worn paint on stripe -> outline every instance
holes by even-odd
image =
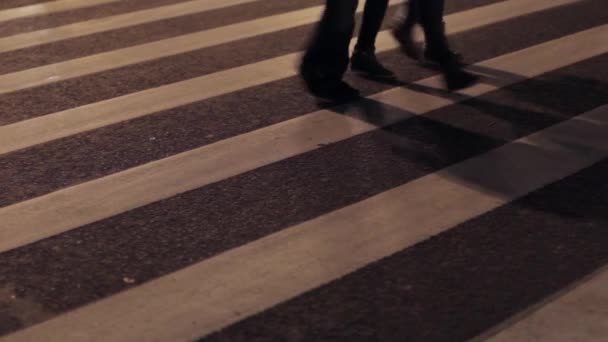
[[[152,341],[190,340],[210,333],[355,271],[369,264],[413,245],[592,165],[608,156],[608,109],[607,105],[442,170],[357,203],[255,241],[166,276],[9,336],[5,341],[24,341],[46,339],[72,341],[101,336],[113,341],[147,340]]]
[[[402,89],[395,89],[372,96],[373,100],[395,104],[407,111],[384,108],[383,121],[372,124],[356,118],[363,115],[355,105],[349,117],[327,110],[323,110],[163,159],[9,206],[0,209],[0,251],[5,251],[42,239],[139,207],[249,171],[290,157],[317,149],[320,145],[339,141],[406,119],[413,114],[422,114],[451,104],[458,100]],[[531,77],[608,52],[608,46],[603,43],[608,35],[608,24],[489,60],[480,64],[512,74],[522,73]],[[463,92],[473,95],[480,95],[496,89],[496,85],[483,83]],[[438,83],[440,78],[436,76],[416,83],[428,86]],[[502,86],[516,82],[520,78],[506,78]],[[553,58],[556,54],[564,57],[559,59]],[[60,128],[51,125],[50,130]],[[40,222],[46,223],[41,228]]]

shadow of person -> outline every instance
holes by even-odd
[[[553,150],[516,140],[558,124],[608,102],[608,87],[601,81],[556,73],[547,78],[528,79],[520,75],[484,67],[474,66],[473,70],[482,75],[484,84],[494,85],[498,89],[481,97],[474,97],[461,93],[453,93],[419,84],[402,84],[404,88],[448,99],[459,104],[418,115],[370,98],[366,98],[331,108],[332,111],[369,124],[387,134],[381,135],[396,156],[418,163],[431,172],[442,170],[441,175],[454,181],[501,198],[518,198],[526,194],[518,191],[534,180],[542,186],[549,185],[537,179],[528,179],[523,172],[520,177],[513,177],[513,165],[524,165],[532,170],[548,165],[553,165],[550,158],[557,158]],[[606,124],[582,121],[576,123],[582,127],[566,132],[562,136],[550,135],[544,138],[553,140],[549,145],[553,148],[576,151],[576,155],[582,156],[597,153],[596,148],[605,148],[582,142],[581,136],[584,132],[600,130],[608,134],[608,127],[591,127]],[[510,143],[511,155],[494,154],[479,165],[465,169],[450,167],[469,158],[495,150]],[[566,171],[560,170],[561,164],[566,168],[570,164],[566,161],[539,174],[555,182],[562,178],[551,178],[552,172],[561,171],[564,176],[580,171],[575,169]],[[475,123],[484,122],[494,123],[495,128]],[[558,215],[575,215],[568,211],[554,213]],[[550,210],[548,206],[538,205],[537,210]],[[466,117],[467,113],[473,113],[474,121]],[[577,98],[576,104],[569,101],[573,96]],[[438,148],[428,148],[429,143]],[[457,106],[458,114],[453,115]],[[587,196],[587,201],[595,200]]]

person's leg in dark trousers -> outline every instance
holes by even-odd
[[[440,62],[453,57],[454,53],[450,50],[445,32],[445,25],[443,20],[444,6],[444,0],[410,0],[417,2],[418,19],[423,29],[426,43],[425,58],[429,59],[433,61]]]
[[[300,73],[311,93],[317,96],[331,98],[346,98],[358,96],[358,92],[341,80],[348,67],[349,61],[349,46],[355,26],[355,14],[357,6],[357,0],[326,0],[326,7],[321,20],[316,29],[311,42],[304,55],[300,69]]]
[[[446,87],[451,90],[455,90],[464,88],[473,85],[477,80],[476,76],[463,70],[460,56],[456,54],[450,49],[445,31],[445,25],[443,20],[444,6],[444,0],[418,0],[419,21],[424,31],[426,44],[425,55],[425,59],[432,61],[438,64],[443,74]]]
[[[385,16],[388,6],[389,0],[366,0],[363,16],[363,20],[353,55],[351,59],[351,68],[355,71],[363,73],[373,77],[388,78],[394,78],[395,74],[380,64],[375,55],[375,42]]]
[[[401,17],[397,19],[398,23],[392,31],[393,35],[400,44],[403,52],[409,57],[417,60],[421,58],[420,47],[414,42],[414,29],[417,24],[419,24],[419,17],[418,0],[408,0],[403,6],[403,10],[406,14],[405,17]]]
[[[393,30],[393,35],[400,43],[402,48],[408,56],[417,59],[422,58],[418,48],[414,41],[414,28],[416,24],[422,25],[424,31],[427,47],[426,51],[448,51],[447,44],[443,30],[443,14],[444,0],[409,0],[405,5],[407,13],[405,17],[399,19],[399,23]],[[434,55],[431,53],[425,53],[425,57]]]
[[[445,27],[443,19],[444,5],[444,0],[410,0],[413,4],[415,11],[414,15],[422,27],[424,32],[426,44],[425,54],[425,59],[438,64],[443,74],[447,89],[454,90],[461,89],[472,85],[476,82],[477,77],[463,70],[460,58],[460,56],[451,51],[445,32]]]
[[[355,50],[364,51],[375,51],[375,42],[385,16],[388,6],[389,0],[366,0],[363,15],[363,19]]]

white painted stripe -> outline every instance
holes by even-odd
[[[93,34],[172,18],[192,14],[253,2],[258,0],[195,0],[192,1],[168,5],[107,17],[51,28],[0,38],[0,53],[7,52],[30,47]]]
[[[191,190],[294,156],[317,149],[320,145],[340,141],[375,129],[407,118],[414,114],[421,114],[455,102],[444,98],[402,89],[395,89],[370,97],[375,100],[394,103],[400,98],[411,98],[406,112],[387,106],[373,109],[380,111],[384,121],[372,124],[353,118],[363,114],[354,106],[350,117],[327,110],[318,111],[307,115],[143,165],[108,176],[60,190],[43,196],[9,206],[0,209],[0,252],[8,250],[100,220]],[[481,65],[511,73],[523,73],[531,77],[607,52],[608,46],[603,43],[608,35],[608,25],[597,28],[545,43],[481,63]],[[482,84],[468,91],[478,95],[489,92],[496,87]],[[438,81],[438,76],[417,83],[430,84]],[[503,85],[514,83],[510,77]],[[563,58],[553,58],[556,54]]]
[[[135,64],[197,50],[252,37],[312,23],[316,21],[321,13],[323,6],[309,8],[233,24],[225,26],[125,48],[43,66],[0,76],[0,94],[68,79],[85,75]],[[363,6],[359,4],[358,12],[362,10]]]
[[[297,75],[294,66],[298,61],[299,53],[287,55],[163,86],[39,117],[8,125],[0,126],[0,154],[9,152],[128,120],[144,116],[156,112],[203,100]],[[446,17],[450,33],[455,33],[476,28],[488,24],[517,17],[528,12],[515,5],[521,5],[521,0],[510,0],[500,3],[450,15]],[[389,32],[384,31],[377,37],[377,51],[385,51],[398,47]],[[527,10],[538,11],[544,3],[545,8],[564,3],[556,0],[534,2],[535,6],[526,6]],[[15,84],[0,77],[0,87]]]
[[[0,94],[37,86],[144,62],[217,45],[312,23],[317,21],[323,7],[320,6],[240,23],[145,44],[98,54],[12,73],[0,76]],[[536,0],[532,2],[525,0],[509,0],[502,2],[447,16],[446,21],[449,27],[449,32],[454,33],[548,9],[575,3],[583,0]],[[295,54],[278,58],[279,64],[295,63]],[[257,73],[247,73],[239,79],[257,79]],[[383,50],[395,48],[397,44],[391,40],[390,46],[385,46]],[[280,70],[275,78],[285,77]],[[391,3],[397,3],[402,0],[391,0]],[[381,33],[388,38],[388,32]],[[360,4],[359,11],[364,7]],[[256,70],[245,69],[250,72]]]
[[[541,307],[538,311],[532,313],[512,326],[487,339],[488,342],[561,342],[584,341],[608,341],[608,268],[604,268],[585,281],[579,283],[574,289],[570,288],[562,292],[558,298]]]
[[[69,341],[84,340],[100,336],[112,341],[164,341],[189,340],[206,335],[339,278],[516,199],[530,192],[568,176],[608,156],[608,106],[604,106],[504,146],[357,203],[226,252],[184,269],[71,312],[7,337],[5,341],[29,341],[46,340]]]
[[[105,4],[121,1],[122,0],[88,0],[84,1],[74,0],[58,0],[56,1],[49,1],[36,4],[3,10],[0,11],[0,23],[2,22],[21,18],[37,16],[49,14],[95,6]]]

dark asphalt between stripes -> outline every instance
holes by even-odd
[[[608,160],[529,195],[522,199],[474,219],[401,252],[372,264],[345,277],[234,325],[201,341],[407,341],[466,341],[608,264],[608,213],[605,209],[608,202],[608,186],[604,178],[608,171]]]
[[[9,73],[95,54],[160,40],[246,21],[318,5],[319,0],[266,0],[209,11],[133,26],[126,28],[98,33],[4,53],[0,55],[3,62],[0,68],[0,74]],[[213,65],[213,59],[202,59],[197,61],[199,65]],[[163,72],[163,67],[157,65],[148,72],[159,74]],[[171,64],[171,58],[164,58],[165,65]],[[265,46],[260,47],[270,49],[271,45]],[[185,66],[191,70],[194,66]],[[175,62],[180,65],[179,61]]]
[[[89,225],[0,255],[0,284],[12,284],[19,296],[41,305],[50,316],[72,309],[165,274],[290,226],[357,202],[502,144],[505,137],[515,139],[595,107],[608,98],[607,87],[599,81],[606,78],[606,71],[598,73],[598,66],[606,64],[607,55],[548,74],[540,80],[532,80],[456,105],[430,113],[430,118],[445,120],[457,116],[472,115],[486,120],[470,120],[468,129],[481,134],[466,133],[426,118],[416,118],[379,130],[365,134],[295,157]],[[527,98],[527,94],[543,93],[544,100],[563,97],[567,93],[577,98],[577,106],[565,101],[546,104],[539,100]],[[559,81],[569,75],[589,78],[575,85]],[[488,124],[496,113],[511,124]],[[135,279],[135,285],[125,284],[123,277]],[[550,109],[551,114],[543,114]]]
[[[0,95],[0,106],[4,111],[0,118],[0,125],[3,125],[131,93],[243,65],[297,51],[303,48],[313,28],[312,24],[300,27],[242,40],[178,55],[98,73],[6,94]],[[47,45],[53,52],[45,53],[33,50],[46,48],[40,47],[0,55],[5,60],[0,66],[0,74],[40,65],[36,60],[43,60],[42,64],[46,64],[65,54],[79,54],[88,47],[61,46],[68,41]],[[124,41],[123,34],[107,40],[107,44]],[[90,45],[95,49],[100,49],[104,45],[96,41]],[[453,11],[469,8],[464,6],[453,6]],[[495,0],[484,0],[488,3],[499,2]],[[388,26],[391,22],[387,20],[384,25]],[[89,39],[85,37],[76,40]],[[390,13],[394,13],[394,6]]]
[[[4,206],[53,191],[63,187],[83,182],[204,145],[302,115],[317,110],[317,101],[306,93],[299,79],[291,78],[285,80],[237,92],[154,114],[8,154],[0,157],[0,187],[6,190],[0,194],[0,206]],[[477,47],[466,51],[467,61],[476,62],[576,32],[575,30],[556,24],[564,16],[577,11],[564,8],[555,13],[539,14],[453,36],[454,46]],[[397,73],[402,80],[409,82],[428,76],[434,73],[404,58],[398,51],[382,54],[381,59]],[[349,75],[348,79],[366,95],[388,89],[393,86],[365,80]],[[103,84],[81,85],[68,93],[74,98],[86,96],[88,90],[98,95],[108,89],[106,96],[110,97],[113,87]],[[128,78],[133,76],[133,72],[123,73],[108,74],[103,79],[129,88],[153,86],[148,83],[128,82]],[[541,35],[507,35],[523,28],[530,30],[538,29]],[[489,32],[493,36],[505,36],[504,40],[490,47],[489,37],[483,32]],[[27,107],[37,106],[41,109],[52,107],[51,100],[47,97],[45,101]],[[231,45],[227,45],[217,56],[228,54]],[[594,1],[586,10],[597,10],[598,1]],[[63,106],[69,106],[65,98],[58,98],[57,102]],[[595,23],[580,24],[585,29]],[[153,77],[153,73],[142,72],[142,74]],[[295,37],[287,34],[285,41]],[[552,27],[547,31],[541,31],[547,27]],[[193,68],[191,64],[184,72]],[[179,71],[174,69],[174,75]]]
[[[49,0],[3,0],[0,4],[0,9],[9,9],[29,5],[47,2],[51,1]]]
[[[38,30],[51,28],[74,23],[120,14],[166,5],[189,1],[191,0],[122,0],[106,4],[64,11],[55,13],[39,15],[11,20],[0,23],[0,37],[4,37]]]
[[[192,264],[226,250],[363,199],[608,102],[608,54],[428,114],[313,151],[11,251],[0,254],[0,295],[16,294],[15,301],[0,298],[0,335],[12,332]],[[249,319],[209,338],[213,340],[382,340],[456,341],[470,338],[608,263],[605,207],[608,199],[604,180],[608,165],[605,161],[585,171],[348,276],[340,280]],[[291,78],[0,156],[0,206],[7,205],[298,116],[318,108],[296,78]],[[453,36],[454,45],[463,50],[468,61],[475,62],[608,22],[603,1],[589,0],[574,6],[533,15]],[[0,96],[1,124],[87,103],[152,86],[176,71],[168,68],[166,74],[142,71],[120,79],[120,72],[106,72],[31,90]],[[281,50],[256,38],[202,51],[216,57],[208,69],[229,67],[234,60],[224,61],[230,48],[256,46],[279,55]],[[407,82],[433,74],[392,51],[380,57]],[[202,74],[196,59],[173,59],[183,71],[175,79]],[[347,76],[366,95],[392,87]],[[307,39],[310,27],[263,36]],[[242,64],[261,58],[263,52],[243,50]],[[452,10],[490,1],[449,1]],[[454,129],[432,120],[452,121],[474,133]],[[139,66],[119,70],[129,73]]]

